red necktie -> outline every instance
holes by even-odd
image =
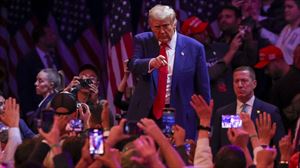
[[[159,68],[158,79],[158,83],[157,94],[154,100],[153,108],[153,112],[156,119],[162,118],[161,117],[163,113],[163,109],[165,105],[166,86],[167,83],[168,67],[169,66],[163,66]],[[163,42],[160,46],[160,55],[164,56],[166,61],[167,62],[168,62],[166,50],[167,44],[163,44]]]

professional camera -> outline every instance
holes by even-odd
[[[80,85],[82,88],[88,88],[89,86],[89,84],[93,84],[93,81],[90,79],[79,79]]]
[[[80,84],[72,88],[70,93],[76,98],[77,96],[77,92],[82,88],[89,88],[89,84],[93,84],[93,83],[92,79],[78,79],[78,80]]]

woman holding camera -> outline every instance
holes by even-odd
[[[85,109],[83,105],[82,113],[80,109],[79,110],[80,119],[82,119],[85,126],[85,128],[97,128],[101,127],[105,130],[109,129],[111,124],[113,124],[112,116],[109,112],[107,100],[99,100],[99,92],[98,88],[99,86],[99,82],[98,78],[99,74],[98,69],[94,66],[90,64],[85,64],[79,68],[79,75],[73,77],[73,79],[70,83],[64,90],[69,92],[73,94],[79,104],[87,104],[89,109]],[[90,114],[87,112],[90,111]]]

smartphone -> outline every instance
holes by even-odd
[[[83,121],[80,119],[73,119],[69,122],[71,130],[71,131],[78,132],[84,131],[83,130]]]
[[[124,126],[124,132],[125,134],[134,135],[139,135],[143,134],[142,128],[141,130],[137,125],[137,121],[127,121]]]
[[[242,127],[242,121],[239,116],[240,115],[222,115],[222,128],[238,128]]]
[[[175,126],[175,109],[173,108],[164,108],[162,119],[162,128],[161,128],[163,133],[164,133],[165,136],[170,137],[173,135],[173,131],[172,128],[174,124]]]
[[[92,156],[99,155],[103,155],[104,153],[104,140],[103,133],[102,129],[95,128],[91,128],[90,130],[89,128],[89,151]]]

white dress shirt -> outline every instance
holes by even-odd
[[[168,44],[168,47],[166,47],[166,52],[168,60],[168,67],[167,84],[166,89],[165,104],[170,104],[171,88],[172,78],[174,63],[175,58],[175,54],[177,38],[177,33],[176,30]],[[148,73],[150,73],[155,69],[150,69],[150,60],[149,65],[149,69]],[[161,43],[162,42],[159,42],[159,46]]]
[[[175,31],[174,35],[173,35],[171,40],[168,44],[169,47],[167,47],[166,51],[168,59],[168,74],[167,78],[166,95],[165,104],[170,104],[171,88],[172,78],[174,63],[175,57],[175,53],[177,37],[177,32]]]

